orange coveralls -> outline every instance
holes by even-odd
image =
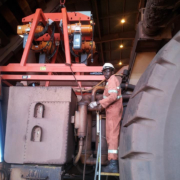
[[[119,139],[120,127],[120,123],[122,115],[123,110],[122,101],[122,97],[121,93],[120,84],[119,80],[114,76],[116,75],[112,75],[108,80],[103,94],[103,99],[99,101],[99,102],[103,108],[104,107],[106,111],[106,138],[108,146],[108,160],[112,160],[110,159],[117,160],[118,158],[118,149]]]

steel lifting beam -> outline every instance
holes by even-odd
[[[71,75],[7,75],[3,74],[2,76],[1,74],[2,80],[34,80],[39,81],[37,80],[44,81],[61,80],[61,81],[65,80],[63,81],[70,81],[74,80],[74,77]],[[75,75],[76,79],[79,81],[100,81],[104,79],[104,76],[100,75]]]
[[[24,66],[20,66],[19,64],[10,64],[6,66],[0,66],[0,72],[71,72],[70,67],[65,64],[41,64],[29,63]],[[73,72],[100,72],[102,71],[102,67],[100,66],[87,66],[84,64],[73,64],[71,65]]]
[[[85,22],[85,21],[90,23],[90,17],[80,13],[76,12],[67,13],[66,8],[62,8],[62,13],[43,13],[41,9],[37,9],[35,13],[22,19],[23,24],[31,22],[32,23],[29,35],[26,44],[21,60],[19,64],[9,64],[6,66],[0,66],[0,72],[4,72],[1,76],[3,83],[10,84],[5,80],[37,80],[46,81],[46,86],[48,86],[50,81],[60,80],[63,81],[73,81],[74,77],[71,75],[52,75],[53,72],[60,73],[72,73],[71,70],[76,74],[75,76],[78,81],[100,81],[105,78],[101,75],[83,75],[86,73],[101,72],[103,66],[87,66],[84,64],[71,64],[71,59],[70,50],[68,30],[68,24],[74,22],[80,21]],[[27,60],[32,43],[33,39],[37,41],[48,41],[50,38],[52,32],[50,28],[49,28],[47,33],[37,39],[34,39],[35,30],[39,22],[42,22],[45,26],[48,20],[49,19],[53,20],[57,26],[62,19],[63,25],[63,33],[61,37],[60,36],[61,33],[59,28],[59,33],[54,33],[54,42],[63,39],[64,41],[66,64],[55,63],[57,57],[58,49],[55,54],[50,64],[27,63]],[[32,73],[36,72],[37,73],[47,73],[47,75],[23,75],[24,72]],[[92,39],[90,35],[88,36],[83,36],[82,39],[83,40],[91,41]],[[11,75],[4,73],[11,72]],[[15,73],[22,73],[21,75]],[[71,65],[71,69],[69,66]]]
[[[67,15],[68,21],[71,22],[87,21],[90,21],[90,17],[80,13],[76,12],[68,12]],[[63,17],[62,13],[44,13],[44,17],[45,15],[47,21],[48,18],[56,22],[60,22],[59,21],[64,18]],[[33,15],[30,15],[26,17],[25,16],[22,20],[22,22],[25,24],[31,22],[33,19],[34,21],[35,15],[36,14],[31,14]],[[42,21],[42,19],[39,20]]]

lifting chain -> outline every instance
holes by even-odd
[[[66,1],[67,0],[60,0],[60,5],[63,6],[64,6],[64,5]]]

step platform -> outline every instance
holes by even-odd
[[[120,173],[111,173],[105,172],[101,172],[101,176],[120,176]],[[98,172],[97,175],[99,174]]]

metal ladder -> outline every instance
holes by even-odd
[[[100,113],[97,110],[96,115],[96,120],[97,132],[96,132],[99,137],[98,140],[98,147],[97,154],[96,165],[95,169],[94,180],[96,180],[97,175],[98,176],[98,180],[102,179],[101,178],[101,175],[108,176],[118,176],[121,174],[117,173],[111,173],[101,172],[101,122],[102,116],[98,114]]]

